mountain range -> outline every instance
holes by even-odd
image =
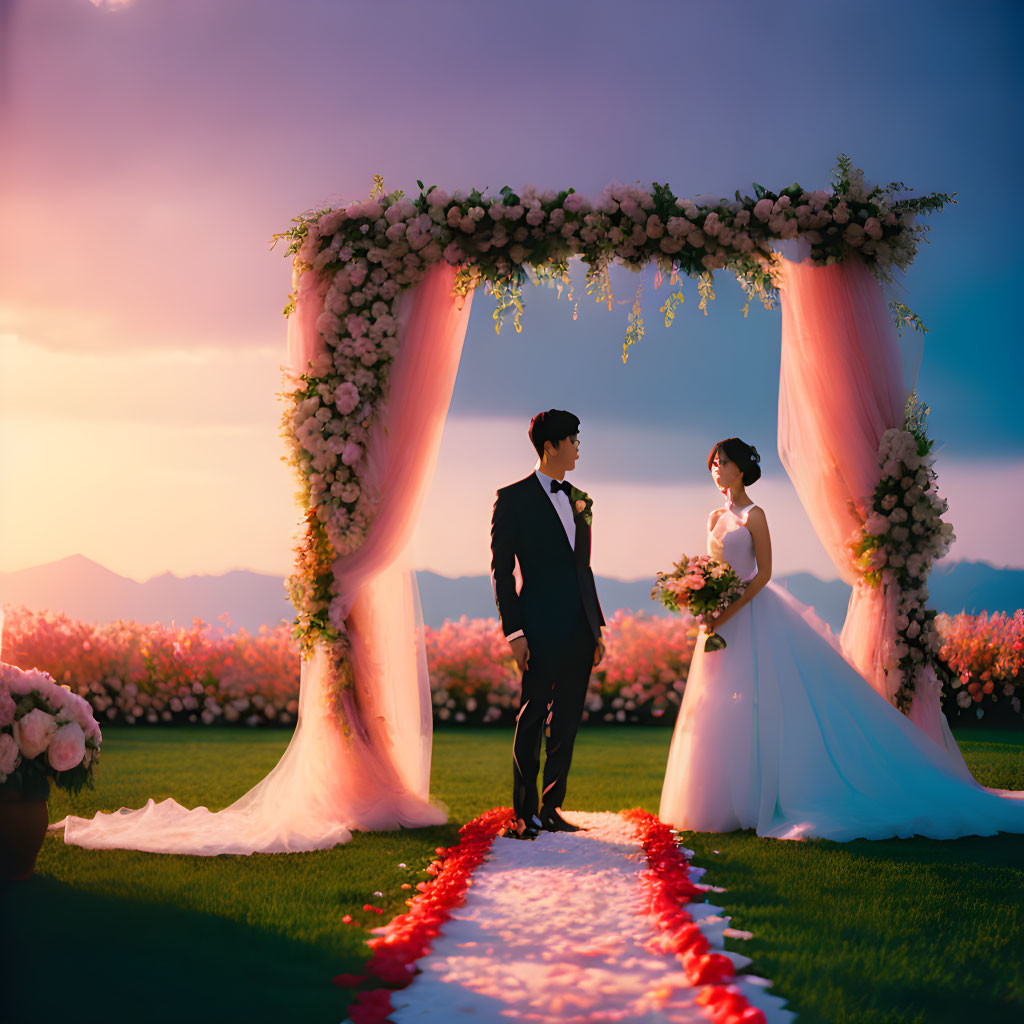
[[[194,618],[255,632],[262,624],[273,625],[291,619],[293,612],[280,577],[241,570],[218,575],[177,576],[168,572],[141,583],[119,575],[80,554],[44,565],[0,574],[0,603],[61,612],[80,620],[99,623],[127,619],[143,622],[190,624]],[[995,567],[983,562],[947,562],[936,565],[929,582],[930,606],[945,612],[1013,611],[1024,605],[1024,570]],[[447,619],[493,617],[495,612],[489,576],[451,578],[424,571],[417,573],[424,623],[436,628]],[[844,618],[850,589],[839,580],[823,580],[805,572],[776,579],[838,630]],[[651,580],[626,581],[598,576],[597,585],[606,615],[622,607],[654,614],[669,614],[650,599]]]

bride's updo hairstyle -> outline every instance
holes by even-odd
[[[720,449],[734,463],[740,468],[743,485],[749,486],[761,477],[760,458],[756,448],[733,436],[718,442],[711,450],[708,457],[708,469],[711,470],[715,455]]]

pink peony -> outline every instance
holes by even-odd
[[[344,448],[341,454],[341,460],[347,466],[351,466],[358,462],[362,455],[362,448],[357,444],[353,442],[349,442]]]
[[[684,218],[678,217],[671,217],[667,222],[667,228],[669,235],[675,238],[685,236],[689,231],[691,226],[689,221]]]
[[[346,381],[339,385],[335,391],[335,403],[338,410],[342,415],[348,415],[354,411],[358,405],[360,400],[359,392],[355,385]]]
[[[682,578],[682,584],[688,589],[694,591],[698,591],[704,587],[705,583],[704,578],[698,574],[691,574]]]
[[[869,536],[875,537],[880,536],[888,530],[889,526],[888,520],[883,516],[878,513],[874,513],[865,521],[865,529]]]
[[[56,771],[67,771],[77,766],[83,761],[85,754],[85,734],[76,721],[58,728],[49,746],[47,757],[51,766]]]
[[[327,237],[335,234],[339,229],[346,218],[346,214],[344,210],[340,209],[324,215],[319,219],[318,226],[319,233],[323,237]]]
[[[22,696],[34,691],[40,693],[44,698],[50,695],[51,688],[55,686],[53,679],[47,674],[35,669],[23,671],[11,666],[9,672],[8,685],[11,695],[15,697]]]
[[[21,755],[17,743],[12,735],[8,733],[0,733],[0,776],[8,776],[14,771],[21,759]]]
[[[18,744],[23,756],[27,759],[35,758],[46,750],[57,729],[56,721],[54,717],[38,708],[37,707],[14,723],[14,737]]]
[[[621,210],[624,215],[635,221],[641,221],[645,219],[639,206],[634,199],[625,196],[620,205]]]
[[[864,225],[864,231],[869,238],[876,241],[882,239],[882,228],[881,223],[876,217],[869,217]]]
[[[381,215],[383,211],[381,204],[375,200],[368,200],[362,203],[350,205],[346,208],[345,212],[348,217],[353,219],[362,218],[373,221],[377,220]]]
[[[763,222],[767,222],[771,216],[774,204],[772,200],[765,198],[756,203],[753,210],[753,215],[759,220]]]
[[[16,703],[6,690],[0,690],[0,728],[12,724],[16,709]]]

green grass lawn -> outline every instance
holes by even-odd
[[[348,846],[310,854],[204,858],[83,850],[47,837],[33,879],[3,889],[0,1016],[5,1022],[82,1021],[342,1021],[348,997],[329,983],[335,973],[356,970],[366,954],[363,931],[341,921],[346,912],[376,926],[383,919],[360,910],[367,901],[385,908],[385,919],[404,908],[402,882],[419,882],[436,846],[455,843],[458,824],[507,799],[510,785],[510,735],[504,731],[450,728],[435,735],[432,792],[447,805],[452,825],[400,833],[357,834]],[[754,957],[754,971],[770,977],[804,1024],[917,1024],[974,1020],[988,1024],[1021,1020],[1024,1013],[1024,837],[969,838],[951,842],[916,840],[787,843],[736,833],[684,835],[711,882],[729,890],[719,898],[738,926],[756,937],[730,946]],[[274,766],[289,737],[284,732],[219,729],[136,729],[108,728],[96,788],[71,801],[57,792],[49,804],[52,819],[172,796],[184,804],[222,808]],[[595,810],[641,806],[656,812],[670,735],[666,728],[589,727],[579,735],[567,806]],[[1024,732],[971,731],[959,737],[971,768],[985,785],[1024,789]]]

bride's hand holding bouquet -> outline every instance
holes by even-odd
[[[742,593],[744,585],[730,566],[707,555],[691,557],[684,554],[669,573],[658,572],[651,597],[673,611],[679,612],[688,611],[706,631],[705,651],[721,650],[726,647],[726,640],[714,631],[714,627],[725,611]]]

